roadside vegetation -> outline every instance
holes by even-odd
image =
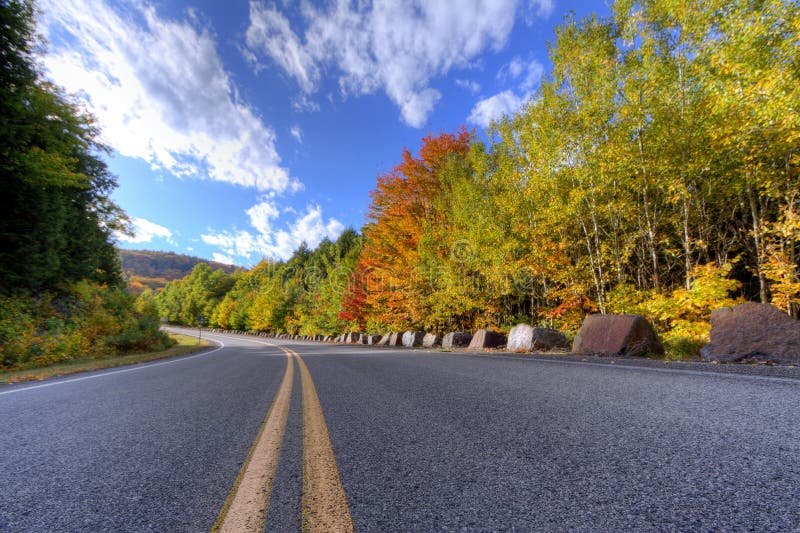
[[[565,19],[551,44],[552,69],[522,110],[494,124],[485,139],[465,130],[426,137],[418,154],[402,151],[400,164],[378,178],[366,224],[359,234],[351,231],[313,251],[303,248],[286,262],[264,261],[249,272],[228,275],[199,264],[188,278],[171,283],[153,299],[162,317],[179,324],[196,325],[201,314],[212,327],[306,334],[417,329],[441,332],[491,327],[506,329],[518,322],[555,327],[574,334],[587,313],[639,313],[651,319],[672,357],[693,356],[708,339],[710,311],[748,299],[771,303],[797,318],[800,301],[799,253],[800,233],[800,12],[794,2],[780,0],[679,2],[618,0],[613,5],[611,18]]]
[[[159,331],[159,321],[155,306],[136,305],[126,290],[113,237],[114,231],[126,231],[127,215],[109,199],[116,182],[102,158],[108,150],[98,140],[99,133],[92,117],[58,88],[44,80],[36,60],[42,46],[35,35],[32,4],[23,0],[3,0],[0,4],[0,162],[0,173],[4,187],[0,200],[0,371],[29,369],[86,358],[101,358],[136,352],[162,350],[171,345],[170,339]]]
[[[162,350],[115,356],[108,356],[98,359],[87,357],[73,359],[66,362],[24,370],[0,370],[0,384],[8,384],[20,382],[41,380],[54,377],[77,373],[142,363],[189,354],[211,345],[207,340],[185,335],[175,334],[169,334],[170,340],[170,347]]]

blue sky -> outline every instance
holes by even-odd
[[[39,0],[40,30],[50,44],[44,64],[48,77],[81,99],[98,120],[103,139],[115,152],[107,159],[120,184],[113,197],[134,221],[135,237],[119,236],[120,247],[173,251],[250,267],[263,257],[286,258],[304,241],[314,248],[325,237],[333,239],[346,227],[361,228],[377,176],[398,164],[404,146],[415,152],[423,135],[454,131],[464,124],[481,135],[491,119],[516,110],[536,89],[548,69],[547,44],[567,12],[608,14],[606,3],[547,0],[455,0],[352,2],[173,0]]]

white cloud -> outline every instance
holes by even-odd
[[[256,52],[269,56],[290,75],[295,78],[306,93],[312,92],[319,78],[319,71],[315,64],[313,59],[292,30],[287,19],[274,8],[267,8],[260,3],[250,2],[250,25],[246,33],[246,41],[253,58],[257,58]]]
[[[302,143],[302,129],[298,126],[294,126],[290,128],[290,133],[293,138],[299,143]]]
[[[324,238],[335,239],[344,230],[344,226],[334,218],[324,219],[320,205],[309,205],[303,214],[297,216],[285,229],[273,230],[272,223],[278,216],[279,209],[268,201],[263,201],[246,211],[256,232],[245,231],[209,233],[201,235],[201,239],[207,244],[220,248],[223,253],[230,257],[243,259],[251,263],[263,257],[286,259],[304,242],[311,248],[315,248]]]
[[[473,80],[456,79],[455,81],[456,85],[469,91],[474,94],[478,93],[480,90],[480,84]]]
[[[252,226],[258,230],[260,234],[268,235],[272,232],[271,221],[279,216],[279,211],[275,205],[269,201],[264,201],[255,205],[247,210],[246,213],[249,216]]]
[[[217,253],[212,253],[212,260],[219,263],[230,265],[234,265],[234,260],[229,256],[223,254]]]
[[[488,127],[492,121],[500,119],[505,115],[511,115],[520,108],[525,101],[527,97],[519,97],[510,90],[506,90],[491,97],[481,100],[474,106],[468,119],[469,122]]]
[[[553,0],[529,0],[529,9],[534,12],[537,16],[542,17],[548,17],[552,13],[554,6]]]
[[[99,0],[41,0],[41,30],[52,42],[44,64],[53,80],[71,92],[81,94],[102,128],[104,140],[122,155],[143,159],[156,168],[164,169],[178,176],[202,177],[266,191],[294,190],[299,186],[284,167],[275,147],[275,134],[249,105],[238,98],[236,89],[218,54],[214,35],[209,29],[200,26],[190,11],[189,20],[180,21],[163,19],[146,0],[124,3]]]
[[[525,61],[517,55],[508,63],[502,67],[498,72],[497,78],[502,81],[509,81],[517,84],[520,89],[525,92],[529,92],[540,83],[544,72],[544,68],[542,64],[535,59],[529,61]]]
[[[431,78],[449,73],[450,69],[466,67],[480,54],[489,49],[499,50],[504,46],[513,27],[518,0],[466,0],[459,2],[457,10],[447,2],[416,0],[409,2],[350,2],[346,0],[330,1],[326,8],[319,9],[308,3],[303,3],[302,14],[306,24],[303,40],[291,27],[289,20],[274,8],[266,8],[260,2],[251,1],[250,26],[247,33],[247,43],[251,52],[258,56],[268,56],[289,75],[295,79],[306,94],[312,94],[318,89],[321,67],[332,65],[339,70],[339,87],[343,96],[369,94],[381,89],[399,107],[402,120],[412,127],[422,127],[441,96],[440,92],[430,86]]]
[[[117,238],[122,241],[134,243],[146,243],[150,242],[155,238],[161,238],[165,239],[169,242],[173,242],[171,239],[173,234],[169,229],[165,227],[140,217],[135,217],[131,219],[134,235],[130,236],[119,233],[116,234]]]

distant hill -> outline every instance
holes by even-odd
[[[170,281],[182,278],[189,274],[194,266],[200,263],[206,263],[213,269],[221,269],[228,273],[236,271],[237,267],[186,255],[167,252],[140,250],[127,250],[119,249],[123,271],[129,280],[128,289],[135,294],[139,294],[148,287],[154,290],[161,289]]]

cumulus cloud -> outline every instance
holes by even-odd
[[[304,242],[313,249],[325,238],[336,239],[344,229],[344,225],[334,218],[324,219],[320,205],[311,204],[283,229],[273,229],[274,222],[279,216],[279,209],[267,199],[247,210],[251,225],[256,231],[232,231],[212,232],[201,235],[202,241],[218,248],[229,257],[242,259],[250,263],[263,257],[282,259],[288,259],[297,248]]]
[[[275,147],[276,135],[252,107],[238,98],[236,89],[218,54],[214,35],[190,14],[188,20],[178,21],[161,18],[154,7],[144,0],[126,3],[103,0],[41,0],[40,30],[51,42],[45,65],[51,78],[71,92],[80,94],[102,127],[104,140],[122,155],[143,159],[156,168],[164,169],[178,176],[202,177],[266,191],[296,190],[299,186],[283,166]]]
[[[492,121],[501,119],[505,115],[511,115],[521,107],[526,98],[517,96],[512,90],[507,90],[488,98],[478,101],[472,110],[468,120],[469,122],[480,125],[484,127],[488,127]]]
[[[452,69],[465,67],[487,49],[499,50],[505,45],[514,24],[518,0],[463,0],[455,10],[448,2],[417,0],[408,3],[388,2],[353,2],[337,0],[320,9],[303,2],[302,17],[307,25],[302,38],[291,27],[289,19],[275,8],[268,8],[256,0],[250,3],[250,26],[247,32],[247,45],[252,55],[269,58],[293,78],[308,96],[318,89],[322,67],[332,66],[337,69],[340,92],[345,96],[367,94],[381,90],[398,106],[402,121],[413,127],[422,127],[442,94],[429,85],[434,77],[447,74]]]
[[[212,260],[219,263],[230,265],[234,265],[234,260],[229,256],[223,254],[217,253],[212,253]]]
[[[540,84],[545,69],[536,59],[524,60],[517,56],[498,70],[497,79],[507,84],[513,85],[517,89],[508,89],[489,97],[479,100],[473,108],[467,120],[472,123],[487,127],[495,120],[499,120],[505,115],[512,115],[527,101],[532,98],[534,90]]]
[[[134,236],[117,233],[116,235],[119,240],[132,243],[149,243],[155,238],[162,238],[172,243],[172,232],[167,228],[143,218],[134,216],[131,220]]]

